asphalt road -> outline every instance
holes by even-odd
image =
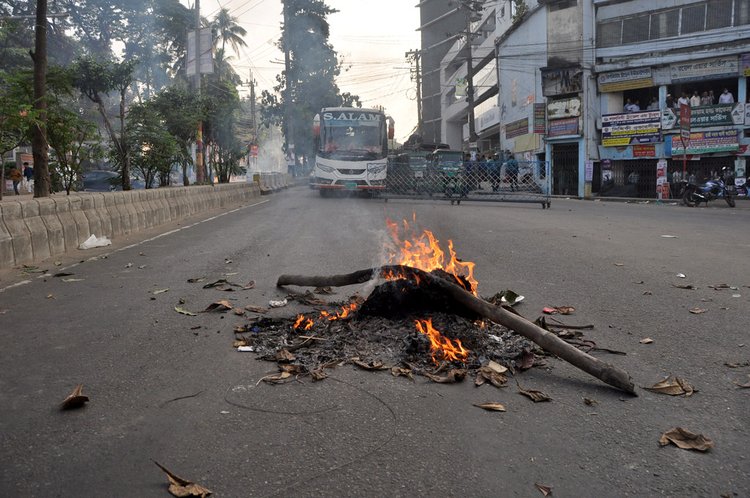
[[[538,205],[391,201],[340,198],[322,199],[306,188],[295,188],[203,223],[174,226],[117,244],[40,265],[51,272],[73,273],[65,278],[29,276],[17,271],[0,273],[0,496],[167,496],[167,481],[152,459],[223,496],[541,496],[534,483],[552,486],[553,496],[750,496],[749,391],[734,384],[749,381],[750,338],[748,334],[750,210],[744,203],[735,210],[715,202],[709,208],[556,200],[548,211]],[[233,327],[246,319],[229,314],[186,316],[173,311],[181,298],[186,309],[200,310],[216,299],[230,297],[239,305],[264,305],[287,294],[274,286],[281,273],[336,275],[382,263],[386,219],[412,219],[445,242],[451,238],[461,259],[475,262],[480,293],[487,295],[509,288],[527,297],[517,310],[533,320],[544,306],[572,305],[577,311],[568,322],[595,324],[585,335],[602,347],[623,351],[627,355],[595,354],[629,371],[638,386],[650,386],[670,373],[685,378],[699,390],[691,397],[671,397],[638,389],[638,398],[625,395],[555,358],[518,376],[521,386],[545,391],[554,400],[535,404],[518,393],[513,381],[504,389],[471,384],[445,385],[338,367],[326,381],[273,386],[257,382],[275,366],[232,349]],[[716,446],[705,454],[657,444],[662,433],[677,425],[711,438]],[[227,274],[237,282],[256,281],[256,289],[226,294],[186,282],[191,277],[221,278]],[[59,403],[80,382],[91,400],[83,409],[61,413]],[[490,413],[471,405],[491,401],[504,403],[507,413]],[[292,304],[273,313],[286,317],[302,309]],[[339,299],[359,289],[351,287],[339,289]],[[694,284],[697,290],[678,289],[672,284]],[[726,283],[738,290],[708,287]]]

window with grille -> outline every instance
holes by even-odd
[[[651,25],[650,34],[650,39],[654,40],[657,39],[677,36],[679,31],[679,9],[673,9],[675,10],[664,11],[652,14],[650,21]]]
[[[609,47],[621,45],[622,27],[622,22],[619,20],[617,21],[602,23],[598,25],[597,34],[597,43],[599,47]]]
[[[733,0],[713,0],[708,7],[706,14],[706,28],[707,30],[730,27],[732,22],[732,6]]]
[[[734,26],[737,26],[746,24],[750,24],[750,1],[746,0],[735,0]]]
[[[634,17],[623,19],[622,40],[622,44],[636,43],[646,41],[649,39],[649,14],[645,14]]]
[[[705,30],[705,20],[706,4],[701,4],[694,6],[684,7],[682,10],[681,29],[681,33],[684,34],[699,32]]]

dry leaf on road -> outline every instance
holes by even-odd
[[[245,310],[250,311],[255,313],[264,314],[268,312],[268,309],[260,306],[251,305],[247,305],[246,307],[245,305]]]
[[[232,309],[232,306],[230,302],[226,300],[220,300],[210,304],[203,312],[224,312]]]
[[[519,389],[518,393],[532,399],[535,403],[540,402],[549,401],[552,399],[548,395],[540,391],[532,389],[523,389],[519,384],[517,389]]]
[[[695,314],[702,314],[708,311],[706,310],[708,309],[698,308],[693,308],[689,310],[690,313]]]
[[[78,384],[71,393],[71,394],[67,396],[60,406],[61,410],[66,410],[79,408],[84,406],[85,403],[89,401],[88,396],[82,395],[83,384]]]
[[[385,366],[381,361],[375,361],[368,363],[366,363],[358,359],[352,359],[352,363],[361,368],[365,370],[373,371],[378,370],[386,370],[390,367]]]
[[[695,391],[692,385],[691,385],[683,378],[672,376],[666,378],[650,387],[643,388],[653,392],[675,396],[685,395],[687,397],[691,396]]]
[[[737,387],[740,388],[750,388],[750,380],[749,380],[743,384],[741,384],[737,381],[734,382]],[[750,374],[748,376],[750,379]]]
[[[397,367],[395,366],[391,368],[391,374],[396,377],[401,376],[407,377],[411,380],[413,380],[412,370],[408,368]]]
[[[197,314],[189,311],[179,306],[175,306],[174,309],[177,312],[184,315],[191,316],[197,316]]]
[[[707,451],[712,448],[714,445],[713,441],[701,434],[695,434],[681,427],[677,427],[663,433],[659,440],[659,443],[662,447],[671,443],[682,449],[690,449],[703,452]]]
[[[537,483],[535,483],[536,488],[542,493],[545,497],[551,494],[552,494],[552,488],[549,486],[544,485]]]
[[[650,344],[654,342],[653,339],[646,337],[648,338],[644,338],[639,341],[642,344]]]
[[[492,402],[488,402],[490,403],[474,404],[472,405],[483,409],[489,411],[505,412],[506,410],[505,406],[500,403]]]
[[[452,369],[444,376],[440,376],[428,373],[428,372],[423,373],[424,376],[437,383],[455,383],[463,381],[468,371],[464,369]]]
[[[205,487],[182,478],[176,475],[157,462],[153,461],[167,476],[170,484],[168,489],[171,494],[176,497],[197,497],[204,498],[213,493]]]

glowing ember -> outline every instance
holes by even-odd
[[[454,341],[444,336],[437,330],[433,327],[431,319],[422,320],[422,319],[415,320],[417,330],[421,333],[427,335],[431,343],[432,358],[435,363],[438,363],[438,358],[449,361],[463,361],[468,357],[469,351],[462,346],[461,341],[457,339]]]
[[[473,277],[475,262],[464,262],[458,259],[453,245],[453,240],[448,240],[448,257],[441,248],[438,240],[431,231],[425,230],[420,234],[412,228],[407,220],[403,220],[401,225],[387,218],[386,223],[395,246],[396,252],[391,254],[389,260],[389,264],[398,264],[412,267],[428,272],[439,268],[456,277],[456,282],[466,289],[465,283],[459,277],[463,277],[469,284],[468,290],[477,296],[477,280]],[[386,275],[385,279],[396,279],[398,275]],[[400,234],[402,224],[404,237]]]
[[[346,318],[350,316],[358,307],[357,303],[353,302],[348,305],[342,306],[341,310],[333,313],[326,311],[321,311],[318,320],[325,320],[332,321]],[[302,328],[305,330],[310,330],[314,325],[315,321],[301,314],[297,316],[292,328],[297,329]]]

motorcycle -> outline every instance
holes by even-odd
[[[685,183],[682,198],[684,204],[690,207],[699,206],[701,202],[707,203],[711,200],[723,198],[730,207],[735,207],[735,198],[737,195],[737,191],[733,177],[727,173],[726,168],[723,169],[722,175],[715,179],[706,181],[703,185],[697,185],[693,183]]]

